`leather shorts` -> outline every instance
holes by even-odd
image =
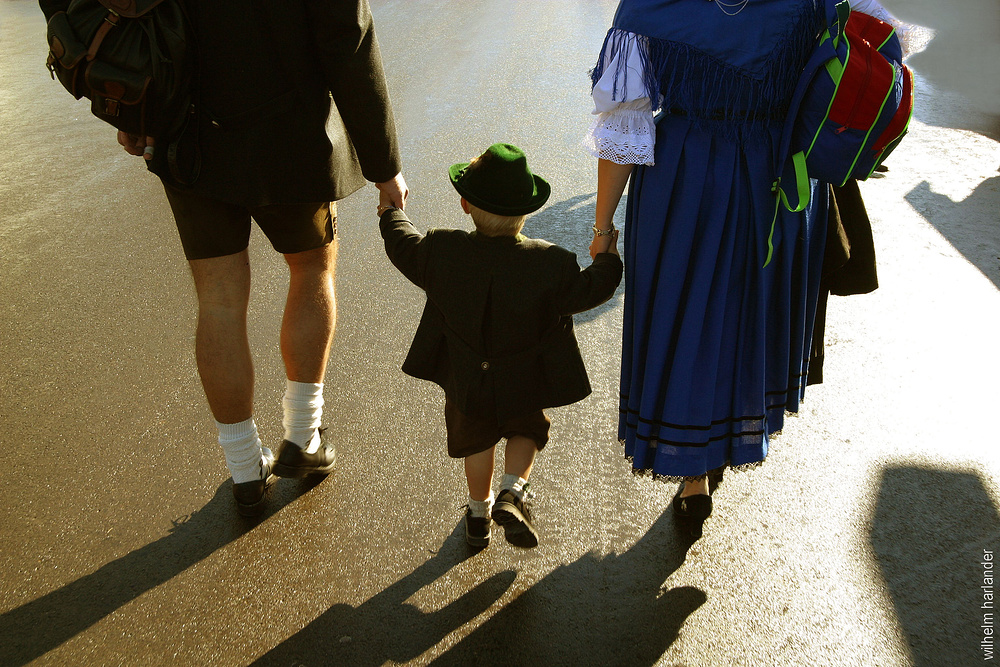
[[[190,260],[213,258],[239,253],[248,247],[252,220],[257,223],[276,251],[285,254],[292,254],[322,247],[332,242],[336,235],[336,202],[281,204],[248,207],[219,200],[176,188],[164,182],[167,198],[172,210],[186,258]]]

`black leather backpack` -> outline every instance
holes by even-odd
[[[150,136],[157,139],[158,152],[149,170],[159,173],[157,164],[168,167],[171,175],[180,183],[190,182],[194,176],[188,168],[183,175],[176,162],[177,141],[190,121],[194,110],[192,84],[195,70],[193,27],[182,0],[68,0],[59,10],[49,15],[47,33],[50,52],[46,61],[50,71],[75,98],[88,97],[93,115],[121,130],[137,136]]]

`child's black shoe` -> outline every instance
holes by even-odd
[[[479,548],[485,547],[489,545],[491,537],[491,525],[492,519],[489,517],[480,517],[472,516],[471,509],[467,508],[465,517],[466,535],[467,542],[471,546]]]
[[[523,548],[532,548],[538,545],[538,535],[532,523],[530,512],[524,499],[518,497],[512,490],[505,489],[500,492],[492,509],[493,520],[504,528],[506,540],[511,544]],[[527,494],[527,485],[522,493]]]

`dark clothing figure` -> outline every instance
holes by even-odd
[[[184,2],[191,19],[196,63],[193,84],[194,116],[176,136],[142,137],[119,131],[118,140],[127,152],[151,162],[174,146],[183,179],[161,176],[200,301],[195,347],[198,369],[232,478],[238,512],[256,516],[264,510],[267,488],[277,476],[327,475],[335,466],[335,449],[322,441],[323,382],[335,325],[336,202],[371,180],[394,206],[404,207],[408,191],[402,177],[395,128],[371,14],[366,0],[261,0],[237,4],[213,0]],[[250,293],[249,239],[253,219],[289,265],[289,287],[280,340],[287,381],[283,404],[285,434],[275,454],[262,445],[253,416],[254,371],[247,334],[247,311]],[[69,5],[69,0],[39,0],[47,19]]]
[[[591,389],[573,330],[572,315],[608,301],[621,281],[623,266],[616,247],[617,233],[604,234],[592,265],[581,272],[574,254],[553,244],[520,235],[526,216],[542,207],[550,195],[550,184],[529,169],[525,154],[515,145],[496,143],[471,162],[452,165],[448,176],[460,196],[461,209],[472,217],[476,232],[439,228],[421,236],[403,213],[382,196],[379,208],[381,231],[389,259],[408,279],[426,292],[427,302],[402,370],[407,374],[439,384],[446,392],[445,413],[449,456],[463,458],[469,496],[465,521],[467,542],[478,549],[490,544],[492,521],[503,526],[506,540],[519,548],[537,547],[538,536],[529,507],[528,479],[537,453],[547,444],[550,421],[542,409],[574,403],[590,394]],[[504,472],[495,504],[492,490],[495,447],[504,438]]]
[[[427,303],[402,370],[407,374],[437,383],[461,412],[472,417],[493,418],[500,422],[546,408],[570,404],[589,396],[591,389],[573,330],[572,315],[600,305],[612,296],[623,274],[621,259],[609,253],[599,254],[590,267],[581,271],[574,254],[550,243],[521,236],[490,237],[478,232],[442,229],[431,230],[425,237],[418,233],[401,210],[393,210],[382,216],[380,226],[390,260],[410,281],[427,292]]]

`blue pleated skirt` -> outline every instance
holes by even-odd
[[[780,123],[770,124],[752,139],[740,138],[680,115],[662,114],[657,120],[654,167],[636,166],[630,183],[625,230],[625,299],[618,435],[635,470],[673,479],[696,476],[723,466],[752,467],[766,459],[769,435],[782,428],[785,411],[796,411],[804,393],[825,238],[828,201],[828,186],[813,183],[812,201],[807,210],[794,214],[781,207],[775,217],[776,201],[772,191],[775,147],[779,139]]]

